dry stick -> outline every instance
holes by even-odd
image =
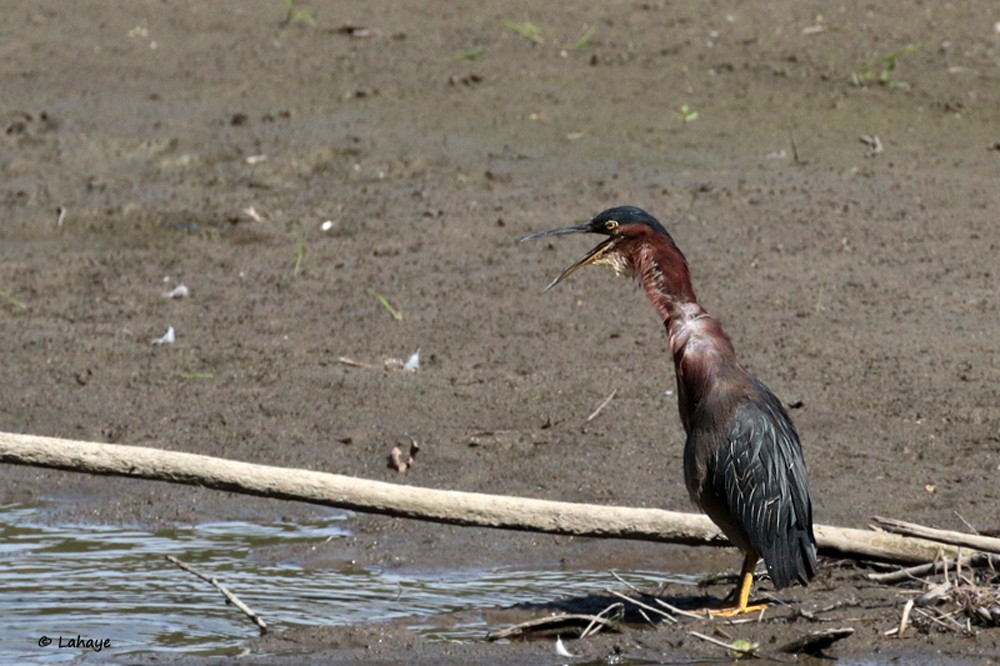
[[[967,520],[961,514],[956,511],[952,511],[965,525],[972,533],[979,534],[979,531]]]
[[[609,615],[607,621],[618,623],[624,614],[625,605],[620,602],[615,602],[597,614],[594,618],[580,634],[578,638],[583,639],[587,637],[592,633],[596,634],[599,629],[595,628],[605,619],[605,615],[609,613],[613,610],[616,611],[613,617]]]
[[[898,626],[897,636],[902,637],[908,625],[910,615],[915,603],[912,598],[907,600],[902,612],[900,622]]]
[[[342,364],[350,367],[363,368],[373,367],[368,364],[345,357],[339,357],[338,362]]]
[[[937,573],[943,570],[945,562],[937,561],[885,573],[870,573],[865,575],[868,580],[885,584],[893,583],[920,578],[925,575]],[[1000,566],[1000,556],[983,553],[975,553],[975,554],[961,558],[961,567],[981,567],[989,565]]]
[[[626,580],[621,576],[614,570],[609,571],[613,577],[618,581],[624,585],[633,592],[644,597],[644,593],[638,588]]]
[[[964,627],[953,620],[952,623],[956,626],[951,626],[921,608],[915,608],[914,610],[919,614],[936,623],[950,630],[954,631],[956,627],[960,631],[964,631]]]
[[[617,389],[614,389],[610,395],[587,417],[586,421],[589,422],[596,418],[599,414],[610,402],[617,394]]]
[[[605,591],[635,605],[640,608],[650,611],[662,617],[675,624],[680,623],[677,619],[665,611],[661,610],[637,600],[615,590],[608,589]]]
[[[959,546],[972,548],[976,550],[1000,554],[1000,538],[990,537],[947,530],[936,529],[904,521],[876,516],[872,519],[877,526],[887,531],[907,536],[923,538]]]
[[[225,587],[214,578],[182,562],[173,556],[167,554],[166,559],[182,569],[213,585],[226,599],[226,600],[237,608],[252,620],[258,627],[261,635],[267,634],[267,625],[258,615]]]
[[[673,614],[687,617],[691,619],[700,620],[705,620],[709,618],[704,614],[698,614],[680,609],[654,596],[653,599],[656,603],[665,608]],[[610,572],[614,578],[623,584],[634,593],[640,596],[649,596],[626,580],[615,571]]]
[[[591,505],[415,487],[298,469],[288,469],[220,459],[202,455],[142,447],[87,442],[0,432],[0,462],[98,474],[165,481],[276,499],[297,501],[363,512],[441,523],[568,535],[630,539],[693,545],[728,546],[728,542],[707,516],[654,509]],[[865,530],[818,525],[814,526],[821,553],[833,556],[914,564],[932,561],[942,548],[953,557],[953,549],[931,541]]]
[[[656,626],[650,618],[643,609],[637,608],[638,613],[646,622],[651,627],[655,628]]]
[[[519,635],[534,631],[548,631],[556,629],[564,625],[581,625],[586,622],[595,623],[603,629],[613,630],[617,624],[613,621],[593,615],[575,614],[562,614],[537,618],[520,623],[497,632],[488,634],[486,640],[493,641]]]
[[[705,613],[699,614],[681,609],[658,598],[654,598],[654,601],[665,608],[672,613],[686,617],[690,619],[705,621],[704,620],[710,619]]]

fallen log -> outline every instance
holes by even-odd
[[[690,545],[728,546],[728,541],[705,515],[654,509],[604,506],[415,487],[307,470],[272,467],[193,454],[142,447],[88,442],[0,432],[0,462],[95,474],[171,482],[276,499],[298,501],[362,512],[451,524],[568,535],[653,541]],[[909,564],[931,562],[943,553],[955,557],[955,547],[924,539],[866,530],[817,525],[815,530],[820,553],[834,556]]]

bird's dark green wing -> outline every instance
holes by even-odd
[[[726,501],[731,514],[742,527],[754,547],[762,556],[776,588],[782,588],[796,581],[805,583],[813,577],[816,567],[811,502],[801,446],[795,429],[777,398],[762,384],[754,380],[756,399],[741,401],[729,421],[727,439],[717,451],[712,480],[715,492]]]

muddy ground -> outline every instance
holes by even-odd
[[[7,431],[157,447],[432,487],[687,511],[671,365],[662,328],[635,285],[592,268],[545,294],[544,285],[591,246],[588,238],[518,245],[526,233],[582,221],[611,205],[636,204],[659,216],[688,255],[701,303],[723,320],[743,361],[787,403],[804,441],[818,523],[864,527],[872,514],[904,518],[943,528],[1000,533],[1000,336],[997,332],[1000,179],[1000,13],[994,2],[611,2],[564,6],[542,2],[295,2],[289,23],[284,2],[41,1],[6,4],[0,28],[0,428]],[[354,537],[308,553],[285,549],[254,555],[322,567],[349,560],[406,569],[474,567],[653,568],[669,572],[712,573],[737,566],[736,552],[508,533],[357,516]],[[827,652],[846,659],[982,662],[1000,656],[1000,629],[975,629],[973,637],[926,622],[900,639],[882,635],[898,623],[904,593],[862,581],[864,569],[826,560],[816,584],[777,593],[787,603],[762,623],[728,630],[770,647],[813,627],[796,613],[840,605],[817,627],[852,626],[857,632]],[[149,525],[325,515],[325,510],[163,484],[0,467],[2,502],[47,501],[53,519]],[[286,662],[555,663],[552,642],[433,644],[403,625],[291,631],[248,643],[251,657],[291,648],[315,653]],[[641,627],[569,645],[583,657],[668,661],[725,654],[687,635],[694,625]],[[412,436],[424,444],[417,466],[405,477],[386,467],[388,449]],[[420,348],[421,368],[414,374],[348,367],[340,356],[379,366],[387,356],[405,358]],[[674,586],[664,595],[695,604],[705,592]],[[161,294],[183,282],[191,297],[171,301]],[[540,610],[496,616],[499,628]],[[617,394],[596,419],[585,420],[613,389]],[[171,325],[177,342],[153,346]],[[402,314],[397,321],[373,292]]]

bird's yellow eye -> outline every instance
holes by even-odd
[[[619,227],[619,223],[615,220],[607,220],[604,224],[605,230],[610,232],[615,230]]]

